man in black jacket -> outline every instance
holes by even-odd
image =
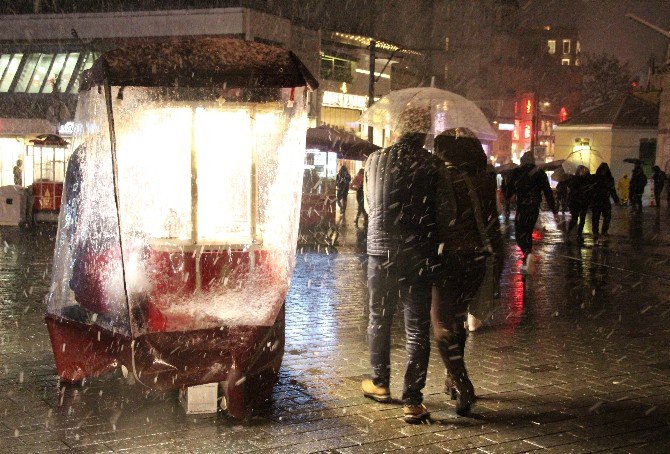
[[[406,111],[401,117],[397,129],[401,137],[393,146],[372,153],[366,162],[364,182],[365,203],[368,214],[368,231],[367,238],[369,305],[370,310],[368,334],[372,371],[371,378],[362,382],[363,395],[381,402],[390,402],[390,344],[392,320],[398,302],[402,303],[405,325],[407,358],[402,399],[404,406],[403,410],[406,422],[415,423],[428,417],[429,413],[423,403],[422,390],[425,386],[430,347],[429,333],[432,284],[431,272],[436,263],[438,248],[436,240],[436,217],[439,187],[445,187],[446,169],[440,160],[422,147],[430,126],[430,113],[428,109],[413,108]]]
[[[532,233],[538,218],[543,193],[550,208],[556,217],[558,213],[546,172],[535,165],[533,151],[528,151],[521,157],[521,166],[512,171],[506,197],[510,198],[515,194],[517,208],[515,218],[515,231],[516,241],[523,254],[523,263],[521,271],[525,273],[528,269],[528,262],[532,249]]]

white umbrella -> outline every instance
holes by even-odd
[[[431,87],[418,87],[394,91],[382,97],[362,114],[358,122],[380,129],[395,129],[403,112],[409,109],[430,109],[432,125],[430,130],[420,132],[437,135],[444,131],[457,128],[466,128],[472,131],[480,140],[495,140],[497,135],[480,109],[472,102],[463,97],[451,92]]]

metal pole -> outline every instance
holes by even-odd
[[[370,42],[369,57],[369,80],[368,99],[367,103],[368,109],[374,102],[375,78],[375,55],[376,41],[372,38]],[[369,125],[368,128],[368,141],[373,144],[373,127]]]

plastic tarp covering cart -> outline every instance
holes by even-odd
[[[305,87],[118,87],[106,85],[80,92],[73,141],[74,151],[68,166],[54,260],[52,285],[47,304],[47,320],[59,374],[64,380],[78,380],[105,372],[121,364],[146,386],[163,389],[229,380],[253,387],[255,381],[276,373],[282,360],[284,337],[284,301],[294,266],[299,215],[307,119]],[[240,399],[230,399],[239,415]]]

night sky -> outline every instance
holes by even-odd
[[[580,30],[582,52],[605,52],[616,55],[620,60],[629,62],[630,71],[634,73],[645,68],[649,57],[654,54],[658,63],[662,62],[665,57],[666,48],[670,40],[644,26],[625,17],[626,13],[631,12],[664,29],[670,29],[670,0],[520,0],[527,25],[553,24],[558,25],[576,25]]]

